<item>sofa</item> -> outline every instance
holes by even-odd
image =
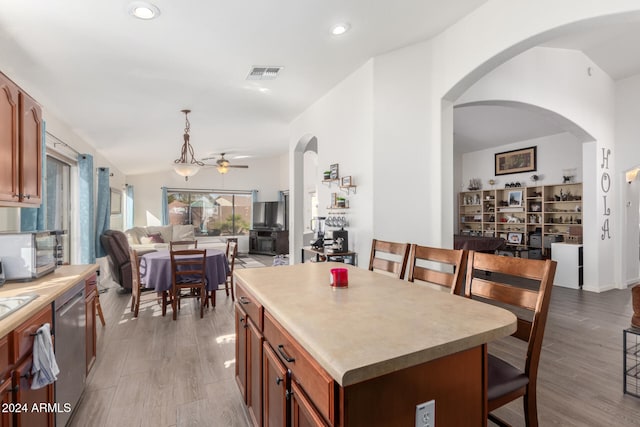
[[[157,226],[135,227],[129,229],[124,232],[131,247],[136,250],[157,249],[167,249],[170,241],[174,241],[195,240],[194,229],[192,225],[167,225],[165,226]]]
[[[124,232],[131,247],[137,251],[168,249],[170,241],[198,240],[198,248],[206,249],[210,248],[224,250],[226,249],[226,238],[231,236],[219,236],[215,237],[207,236],[196,236],[192,225],[175,225],[135,227],[129,229]]]

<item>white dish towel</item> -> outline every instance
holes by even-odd
[[[38,389],[46,386],[56,381],[60,371],[56,361],[51,337],[50,324],[45,322],[37,331],[34,338],[33,351],[33,360],[31,373],[32,377],[31,389]]]

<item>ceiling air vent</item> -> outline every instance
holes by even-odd
[[[254,66],[251,70],[246,79],[249,80],[272,80],[276,78],[283,67],[273,66]]]

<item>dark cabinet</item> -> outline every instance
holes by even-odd
[[[3,379],[2,383],[0,383],[0,403],[3,408],[11,407],[13,403],[13,391],[11,378]],[[3,410],[0,414],[0,426],[5,427],[9,427],[13,426],[13,416],[11,412]]]
[[[291,427],[327,427],[328,425],[323,419],[309,399],[295,381],[291,385]]]
[[[288,231],[255,230],[251,230],[249,243],[250,243],[249,253],[254,254],[274,255],[289,254],[289,242]]]
[[[254,426],[262,426],[262,372],[263,344],[264,338],[262,332],[262,306],[237,283],[236,290],[237,300],[235,307],[236,353],[236,380],[248,409],[250,420]]]
[[[97,310],[96,312],[97,286],[97,277],[95,274],[85,280],[85,298],[86,320],[85,334],[86,366],[86,374],[88,375],[97,357],[97,341],[96,320]]]
[[[287,415],[289,409],[288,400],[289,381],[290,377],[288,370],[284,366],[269,344],[265,342],[263,348],[263,427],[280,427],[286,425]]]
[[[36,102],[9,79],[0,72],[0,206],[31,206],[40,204],[42,195],[42,127],[41,108]]]
[[[246,314],[236,302],[235,309],[235,320],[236,342],[235,346],[236,351],[235,375],[237,384],[239,388],[244,401],[247,402],[247,336],[248,338],[247,325],[248,319]]]
[[[46,409],[51,407],[54,401],[54,385],[50,384],[42,388],[35,390],[31,389],[31,369],[33,361],[32,355],[34,336],[39,327],[46,323],[52,324],[52,314],[51,305],[39,312],[14,330],[11,335],[12,347],[10,359],[14,367],[12,372],[13,394],[13,401],[17,410],[13,413],[15,427],[46,426],[54,426],[54,412]]]
[[[54,426],[54,411],[50,410],[48,405],[54,402],[54,392],[53,383],[37,390],[31,389],[31,369],[33,361],[32,354],[29,354],[23,362],[17,366],[13,372],[13,381],[15,393],[15,398],[16,408],[20,408],[15,413],[16,427],[45,426]]]

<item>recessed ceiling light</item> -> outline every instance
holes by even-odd
[[[346,23],[342,23],[334,26],[331,31],[333,35],[341,35],[347,32],[350,28],[350,24]]]
[[[129,4],[128,8],[129,14],[139,19],[146,20],[150,20],[155,18],[160,15],[160,10],[153,4],[141,1],[134,1]]]

